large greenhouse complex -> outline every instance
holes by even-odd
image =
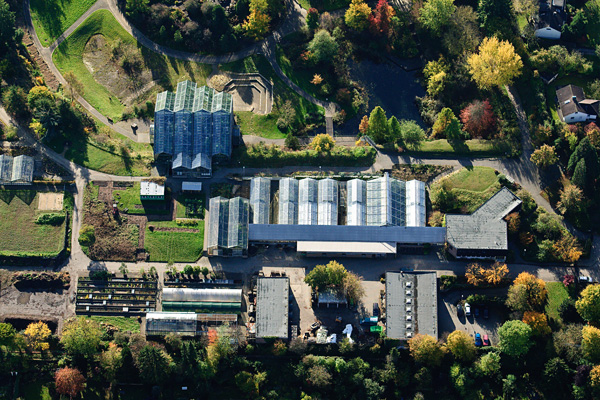
[[[210,176],[212,172],[212,162],[214,157],[229,160],[232,151],[233,117],[232,97],[229,93],[219,92],[206,86],[198,86],[189,80],[178,83],[176,93],[166,91],[158,94],[155,109],[155,123],[151,128],[154,138],[154,153],[156,159],[166,161],[171,163],[173,174],[178,176],[201,177]]]

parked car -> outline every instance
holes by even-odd
[[[463,316],[464,312],[463,308],[459,303],[457,306],[457,316],[459,317]]]
[[[491,345],[490,342],[489,338],[487,334],[486,333],[483,337],[482,344],[483,342],[483,346],[489,346]]]
[[[483,345],[482,339],[480,333],[476,333],[475,336],[475,346],[480,347]]]
[[[464,307],[465,309],[465,314],[467,317],[471,316],[471,308],[469,303],[465,303]]]
[[[483,316],[486,320],[487,319],[489,318],[489,308],[487,307],[486,306],[483,310]]]
[[[479,318],[480,314],[480,310],[479,307],[474,307],[474,316],[475,318]]]
[[[321,327],[321,323],[318,321],[314,322],[310,327],[311,331],[315,331]]]
[[[361,320],[360,323],[361,326],[372,326],[377,325],[378,321],[378,317],[374,316],[370,317],[367,317]]]
[[[380,310],[379,305],[378,303],[373,303],[373,316],[377,316],[377,318],[380,314]]]
[[[587,276],[580,275],[582,276],[579,276],[579,281],[582,282],[589,283],[593,283],[594,281],[595,280],[591,277]]]

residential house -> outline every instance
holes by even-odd
[[[561,36],[562,27],[566,21],[565,4],[565,0],[541,0],[539,3],[539,13],[534,22],[535,32],[535,36],[544,39],[558,40]]]
[[[558,113],[561,120],[567,123],[574,123],[591,121],[595,121],[598,115],[599,107],[600,103],[599,100],[587,99],[582,88],[574,85],[567,85],[556,90],[556,95],[558,103]]]

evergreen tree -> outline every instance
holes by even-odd
[[[587,191],[587,169],[585,159],[581,158],[577,163],[572,177],[572,183],[578,187],[582,188],[585,191]]]
[[[388,123],[389,127],[388,128],[388,137],[387,142],[394,143],[400,142],[402,139],[402,131],[400,123],[396,117],[392,116],[389,120]]]
[[[368,130],[369,134],[374,141],[379,144],[384,144],[389,136],[389,128],[387,119],[385,111],[379,106],[376,106],[372,111],[369,118],[369,126]]]

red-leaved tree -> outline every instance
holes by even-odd
[[[55,382],[56,390],[59,394],[68,395],[71,399],[75,397],[82,391],[84,387],[85,379],[79,370],[73,368],[65,367],[57,371],[55,375]]]
[[[379,0],[377,5],[373,12],[369,17],[369,24],[371,32],[375,35],[382,35],[388,38],[391,34],[391,20],[394,14],[394,10],[388,3],[386,0]]]
[[[477,137],[488,138],[492,136],[496,128],[496,118],[488,100],[481,101],[476,99],[460,112],[460,118],[463,125],[463,129],[470,134],[471,137]]]

